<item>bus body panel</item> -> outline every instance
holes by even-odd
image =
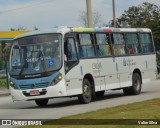
[[[85,60],[87,59],[83,59],[79,61],[79,64],[72,68],[66,75],[66,81],[68,86],[67,87],[67,93],[70,95],[74,95],[83,93],[82,92],[82,85],[83,79],[87,74],[91,74],[94,80],[95,84],[95,89],[96,91],[100,91],[103,85],[103,89],[105,90],[104,83],[104,78],[102,82],[100,77],[99,79],[99,71],[97,66],[98,62],[97,64],[97,59],[93,59]]]
[[[139,69],[141,73],[142,77],[142,82],[145,83],[156,79],[156,67],[155,63],[156,57],[153,53],[152,55],[144,55],[136,56],[132,56],[129,58],[133,61],[132,62],[130,65],[130,69],[132,73],[133,73],[135,69]]]
[[[115,59],[114,57],[110,57],[108,58],[100,58],[99,57],[98,62],[101,66],[100,70],[99,68],[100,74],[100,76],[105,77],[105,90],[111,89],[118,88],[120,87],[119,80],[119,78],[117,74],[117,70],[116,66]]]
[[[125,56],[121,56],[123,57],[115,57],[115,62],[117,66],[117,73],[119,77],[120,84],[120,88],[127,87],[132,85],[132,78],[129,65],[125,63],[125,62],[129,60],[129,57]]]
[[[150,55],[146,55],[144,56],[145,60],[145,64],[146,72],[145,72],[148,79],[149,77],[150,81],[152,81],[156,79],[157,72],[156,63],[156,55],[154,54]]]

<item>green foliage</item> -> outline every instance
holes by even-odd
[[[158,25],[160,28],[160,20],[159,22],[160,16],[160,7],[157,6],[157,5],[146,2],[145,1],[142,5],[129,7],[129,8],[126,12],[125,10],[121,17],[117,19],[117,25],[120,26],[121,22],[126,22],[132,27],[143,27],[147,28],[145,27],[153,28],[157,29]]]
[[[160,51],[158,52],[157,53],[157,63],[160,64]]]
[[[3,66],[3,62],[4,61],[0,60],[0,70],[2,70]]]
[[[18,28],[10,28],[10,31],[23,31],[27,30],[27,28],[22,26],[18,26]]]
[[[92,15],[93,17],[93,26],[98,26],[102,25],[102,20],[101,22],[102,17],[100,13],[98,11],[94,11]],[[80,11],[79,20],[82,24],[84,27],[88,27],[87,14],[87,12],[86,11],[82,11],[81,13]]]
[[[154,99],[152,100],[151,100],[125,105],[109,108],[93,111],[81,114],[70,116],[63,118],[60,119],[87,119],[85,120],[90,119],[113,119],[113,122],[110,123],[114,123],[114,119],[139,119],[137,120],[146,119],[152,120],[155,119],[160,119],[160,115],[159,111],[160,105],[160,99]],[[138,125],[138,123],[134,125],[116,125],[117,121],[116,123],[115,121],[115,125],[79,125],[79,122],[76,122],[77,125],[55,125],[54,126],[55,120],[51,121],[49,121],[44,123],[44,125],[40,126],[27,126],[22,128],[40,128],[38,127],[45,128],[53,128],[51,127],[58,128],[83,128],[81,127],[90,128],[106,128],[107,126],[110,128],[153,128],[153,127],[157,128],[160,126],[158,125]],[[98,121],[94,120],[96,124]]]
[[[129,7],[129,9],[122,14],[119,18],[117,18],[116,24],[118,27],[122,27],[124,22],[126,24],[127,24],[132,28],[149,28],[151,29],[153,33],[154,41],[156,44],[156,46],[160,45],[160,14],[160,6],[146,2],[145,2],[141,5]]]
[[[7,83],[6,85],[6,80],[5,79],[1,79],[0,77],[0,87],[6,87]]]

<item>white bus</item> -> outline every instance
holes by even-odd
[[[10,89],[13,101],[30,100],[34,100],[38,106],[42,106],[47,105],[49,99],[59,97],[72,97],[77,96],[82,103],[89,103],[94,98],[103,96],[106,90],[110,90],[123,89],[124,95],[140,95],[142,83],[148,82],[156,79],[156,57],[152,34],[150,29],[142,28],[75,28],[64,27],[48,31],[43,31],[31,32],[20,36],[14,39],[10,55],[10,68],[9,72],[10,78]]]

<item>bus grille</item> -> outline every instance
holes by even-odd
[[[23,85],[19,85],[20,89],[23,90],[32,89],[41,88],[45,88],[49,86],[50,86],[49,82],[44,82],[46,83],[39,83],[33,84]]]

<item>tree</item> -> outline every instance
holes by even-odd
[[[121,17],[120,15],[120,18],[117,18],[117,25],[120,26],[121,22],[126,22],[132,27],[154,27],[160,25],[160,19],[159,21],[160,15],[160,7],[157,6],[157,5],[146,2],[145,2],[141,5],[137,6],[133,6],[128,9],[128,11],[124,11],[124,15],[123,13]]]
[[[11,28],[10,31],[24,31],[28,29],[26,27],[18,26],[17,30],[16,28]]]
[[[28,30],[27,27],[19,26],[17,27],[19,28],[10,28],[10,31],[23,31]],[[34,25],[33,30],[39,30],[37,26],[35,26]]]
[[[39,30],[38,27],[35,26],[33,30]]]
[[[93,14],[93,26],[96,27],[94,26],[98,26],[102,25],[102,20],[101,22],[102,17],[100,13],[96,11],[94,11]],[[87,14],[86,11],[82,11],[81,13],[80,11],[79,20],[85,28],[86,27],[88,26],[87,18]]]
[[[128,24],[130,27],[135,28],[149,28],[151,29],[153,33],[154,41],[157,44],[155,45],[160,44],[160,13],[160,6],[146,2],[145,1],[142,5],[134,6],[131,7],[120,16],[120,18],[117,18],[116,23],[117,27],[121,27],[125,24]]]

